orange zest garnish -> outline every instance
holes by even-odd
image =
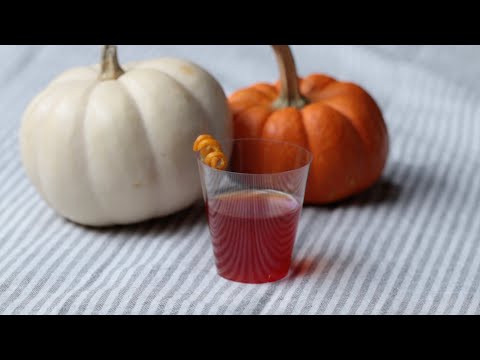
[[[228,165],[226,157],[219,142],[211,135],[201,135],[196,140],[193,147],[193,151],[200,153],[202,160],[206,165],[218,170],[222,170],[226,169]]]

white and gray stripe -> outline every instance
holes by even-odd
[[[21,167],[17,137],[22,112],[30,99],[44,87],[54,75],[67,68],[95,62],[98,48],[94,46],[0,46],[0,56],[6,60],[0,71],[0,222],[0,314],[480,314],[480,85],[471,79],[480,78],[480,69],[469,65],[473,55],[480,58],[480,47],[392,46],[294,46],[302,73],[321,70],[362,84],[379,100],[388,121],[392,139],[390,162],[380,183],[364,194],[336,206],[304,209],[296,245],[291,275],[281,282],[257,286],[227,282],[216,275],[203,207],[199,204],[175,216],[132,226],[97,230],[80,227],[62,219],[49,209],[30,185]],[[227,92],[260,80],[273,80],[277,75],[269,49],[261,46],[204,46],[201,52],[190,46],[121,46],[121,58],[129,60],[165,55],[189,58],[210,70],[226,87]]]

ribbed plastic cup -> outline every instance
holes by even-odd
[[[278,281],[286,277],[289,272],[298,225],[302,210],[307,180],[313,155],[306,149],[289,143],[255,139],[244,139],[231,142],[221,142],[225,149],[233,149],[229,161],[229,167],[224,171],[214,169],[204,164],[199,155],[198,162],[218,275],[226,279],[240,283],[258,284]]]

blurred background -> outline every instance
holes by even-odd
[[[475,59],[480,58],[480,46],[380,45],[300,45],[292,45],[300,75],[304,76],[314,72],[325,73],[342,80],[356,82],[368,90],[381,106],[393,137],[392,156],[401,149],[395,146],[397,139],[404,135],[410,136],[411,130],[415,128],[419,120],[415,112],[433,116],[439,115],[448,120],[453,97],[469,97],[468,102],[473,101],[471,97],[480,92],[480,67]],[[15,46],[0,46],[0,58],[2,62],[0,69],[0,141],[0,149],[9,147],[18,140],[16,136],[23,112],[30,101],[48,85],[50,81],[67,69],[99,63],[101,45],[19,45]],[[273,54],[269,46],[255,45],[120,45],[119,49],[120,63],[163,57],[178,57],[187,59],[202,66],[213,74],[223,86],[227,94],[256,82],[272,82],[278,80],[278,71]],[[471,126],[470,119],[464,119],[464,125]],[[436,99],[432,104],[426,99]]]
[[[398,82],[407,69],[414,67],[427,69],[431,74],[447,79],[456,81],[475,89],[480,88],[480,83],[476,80],[480,75],[480,67],[476,61],[480,56],[480,46],[443,46],[399,45],[343,46],[330,45],[326,46],[311,45],[293,46],[300,74],[304,75],[314,72],[325,72],[340,78],[358,82],[373,91],[380,102],[388,100],[388,94],[382,93],[391,89],[392,82]],[[188,59],[197,63],[205,68],[218,78],[228,93],[257,81],[273,81],[277,79],[277,70],[272,53],[268,46],[244,45],[152,45],[146,46],[122,45],[119,49],[121,63],[160,57],[179,57]],[[10,112],[8,104],[14,99],[21,105],[26,105],[29,100],[61,72],[72,67],[98,63],[100,56],[100,45],[27,45],[7,46],[0,46],[0,57],[2,64],[0,71],[1,88],[0,99],[0,109]]]

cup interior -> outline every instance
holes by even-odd
[[[285,142],[271,140],[253,139],[240,139],[232,142],[231,147],[232,151],[229,164],[227,171],[236,173],[253,174],[270,174],[287,172],[300,169],[310,165],[312,158],[312,154],[306,149],[297,145]]]

